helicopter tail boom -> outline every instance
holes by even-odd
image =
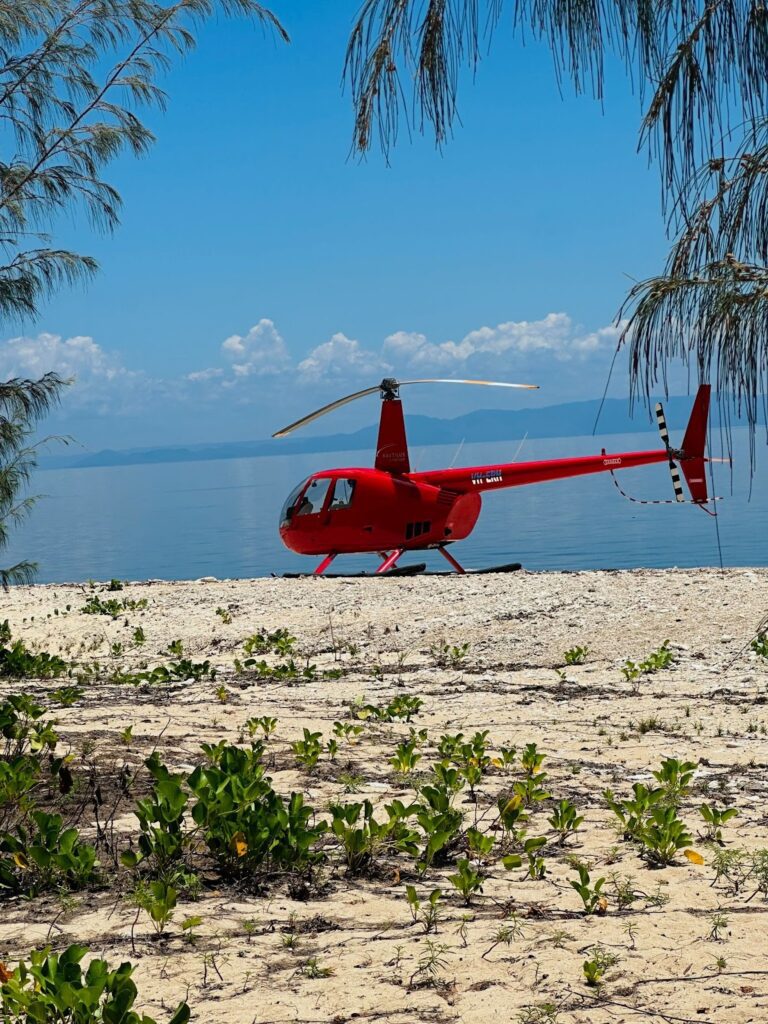
[[[667,462],[674,468],[674,463],[679,462],[691,493],[692,503],[705,504],[708,498],[704,465],[710,390],[709,385],[702,385],[698,390],[681,449],[674,449],[669,444],[665,425],[662,431],[663,449],[608,454],[604,449],[600,455],[521,463],[501,464],[442,470],[410,475],[414,479],[461,493],[488,491],[602,472],[610,472],[653,464]]]
[[[499,464],[411,474],[410,478],[459,492],[481,492],[572,477],[635,467],[668,461],[665,450],[646,451],[609,454],[604,451],[599,455],[522,463]]]

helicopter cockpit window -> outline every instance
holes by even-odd
[[[319,513],[322,509],[326,499],[332,480],[327,478],[321,478],[312,480],[294,511],[294,516],[298,516],[315,513]]]
[[[331,511],[341,509],[348,508],[351,504],[353,498],[356,482],[354,479],[338,478],[335,482],[334,492],[330,507]]]
[[[307,484],[306,478],[290,492],[283,505],[280,517],[280,523],[284,524],[290,521],[296,510],[295,507],[299,496],[305,488]]]

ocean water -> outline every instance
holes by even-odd
[[[311,472],[335,466],[371,465],[372,454],[358,451],[155,465],[40,471],[34,477],[34,490],[45,495],[0,556],[3,565],[27,557],[39,562],[39,582],[121,579],[192,579],[203,576],[248,578],[293,571],[312,571],[316,560],[296,556],[281,545],[277,529],[280,507],[291,488]],[[734,440],[734,467],[713,463],[719,516],[717,522],[694,505],[637,505],[620,496],[608,473],[484,494],[481,517],[471,537],[451,548],[466,568],[480,568],[517,560],[530,570],[719,565],[716,528],[718,524],[724,565],[768,565],[768,479],[765,454],[758,441],[758,464],[750,494],[746,432],[737,429]],[[470,444],[461,449],[456,466],[598,453],[603,445],[611,452],[652,448],[658,443],[653,433],[607,437],[529,440],[518,453],[519,442]],[[625,492],[642,499],[672,499],[672,486],[665,464],[620,472],[617,477]],[[413,469],[424,470],[446,466],[457,456],[455,445],[411,450]],[[376,555],[337,558],[334,571],[373,570]],[[405,555],[400,564],[425,560],[432,569],[448,568],[438,553]]]

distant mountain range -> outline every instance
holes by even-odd
[[[452,419],[443,419],[419,415],[406,415],[408,440],[411,447],[447,444],[505,441],[523,438],[545,438],[583,436],[592,434],[600,404],[598,399],[523,410],[477,410]],[[50,455],[39,459],[41,469],[78,468],[216,460],[316,452],[371,450],[375,447],[378,425],[371,425],[355,432],[322,436],[298,436],[280,440],[273,439],[116,450],[107,449],[75,455]],[[596,431],[596,438],[610,434],[655,431],[655,425],[641,406],[637,407],[634,419],[629,418],[626,399],[607,399],[604,404]],[[687,423],[692,401],[690,396],[674,396],[663,401],[670,431],[682,431]]]

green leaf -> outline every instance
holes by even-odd
[[[169,1024],[186,1024],[190,1019],[191,1014],[188,1006],[186,1002],[180,1004],[170,1021]]]

